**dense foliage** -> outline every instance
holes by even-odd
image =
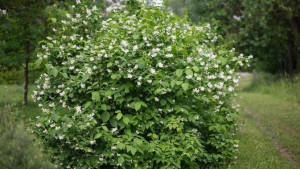
[[[253,54],[256,61],[254,65],[257,69],[273,73],[281,72],[285,72],[292,76],[296,73],[297,65],[297,57],[299,57],[300,51],[300,35],[300,19],[299,0],[288,0],[284,1],[270,0],[225,0],[227,1],[219,0],[169,0],[171,7],[178,13],[183,14],[188,13],[188,16],[195,22],[207,22],[218,25],[218,33],[224,35],[224,42],[226,43],[230,40],[234,40],[237,50],[247,54]]]
[[[227,45],[219,46],[215,45],[218,38],[216,34],[210,30],[210,24],[203,24],[198,26],[179,18],[171,12],[165,9],[157,7],[149,7],[132,0],[121,10],[113,10],[104,21],[97,7],[88,8],[77,0],[77,5],[57,26],[57,33],[41,43],[37,56],[41,64],[45,66],[47,70],[37,81],[37,89],[32,97],[38,102],[43,112],[34,123],[33,132],[38,135],[54,158],[64,168],[139,168],[194,168],[210,165],[221,165],[226,163],[233,157],[238,145],[233,138],[235,127],[236,108],[232,104],[232,97],[239,78],[236,72],[241,66],[246,66],[249,59],[241,55],[237,55],[233,49],[228,49]]]
[[[0,168],[3,169],[42,169],[40,168],[47,169],[53,169],[54,167],[42,152],[39,146],[35,145],[33,141],[34,137],[29,132],[25,130],[25,127],[21,121],[17,121],[16,118],[17,112],[13,106],[9,105],[1,108],[0,113]]]

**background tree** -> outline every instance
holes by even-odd
[[[37,59],[34,55],[34,50],[40,40],[47,38],[46,37],[50,34],[55,31],[48,26],[50,24],[56,22],[56,18],[62,17],[73,3],[75,2],[66,0],[61,1],[57,0],[9,0],[11,1],[4,0],[0,0],[0,8],[2,13],[0,17],[0,50],[0,71],[20,70],[24,69],[24,105],[27,105],[29,77],[29,71],[30,63]],[[94,1],[96,0],[86,0],[87,3],[103,7],[104,3],[102,0]]]
[[[273,73],[282,72],[288,73],[291,78],[293,78],[297,70],[297,57],[299,57],[299,27],[300,22],[299,15],[299,8],[300,0],[294,0],[281,1],[275,0],[255,0],[251,1],[243,0],[229,0],[225,1],[219,0],[203,0],[199,1],[195,0],[170,0],[169,2],[174,11],[180,14],[187,14],[195,22],[203,21],[211,23],[218,27],[218,32],[225,37],[223,41],[227,42],[234,39],[237,50],[246,54],[253,54],[256,60],[255,67],[257,69]],[[183,3],[185,5],[177,6]]]

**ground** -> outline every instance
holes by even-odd
[[[239,122],[241,129],[237,132],[236,137],[240,142],[237,157],[229,168],[238,169],[300,169],[300,104],[293,102],[287,100],[279,97],[275,97],[271,94],[265,94],[243,90],[251,83],[252,77],[251,75],[245,75],[240,84],[240,90],[239,95],[235,101],[241,105],[241,112],[239,118]],[[28,107],[22,107],[22,90],[23,86],[13,85],[0,85],[0,107],[2,107],[6,104],[16,103],[17,107],[19,107],[19,117],[25,121],[29,118],[35,118],[39,113],[39,108],[30,98]],[[31,93],[33,88],[31,85],[30,89]]]

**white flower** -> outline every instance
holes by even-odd
[[[60,96],[64,96],[65,95],[65,91],[64,91],[60,93]]]
[[[152,83],[152,80],[150,79],[146,81],[149,83]]]
[[[70,69],[68,70],[73,70],[74,68],[74,66],[72,66],[68,68]]]
[[[62,140],[64,137],[64,135],[59,135],[59,139]]]
[[[192,77],[192,75],[190,75],[186,76],[187,79],[191,79]]]
[[[171,36],[172,40],[176,40],[176,36],[172,35]]]
[[[156,70],[152,68],[151,68],[150,72],[153,74],[157,73],[156,72]]]
[[[49,107],[55,107],[55,105],[56,104],[53,103],[49,104]]]
[[[210,82],[206,85],[210,88],[214,87],[213,86]]]
[[[131,79],[133,76],[134,75],[128,74],[128,78]]]
[[[170,52],[172,49],[172,47],[170,46],[165,49]]]
[[[118,128],[116,127],[117,128],[112,128],[111,132],[112,130],[112,132],[116,132]]]
[[[233,81],[236,85],[239,81],[238,79],[233,79]]]
[[[206,89],[204,87],[200,87],[200,90],[203,91]]]
[[[41,124],[39,123],[35,125],[38,127],[41,127]]]
[[[93,56],[92,58],[91,56],[90,61],[93,62],[94,60]]]
[[[75,109],[76,109],[76,113],[82,112],[81,111],[81,107],[80,106],[76,106]]]
[[[92,10],[95,11],[97,10],[97,7],[95,6],[93,6]]]
[[[193,89],[194,94],[195,93],[199,93],[200,90],[198,88],[194,88],[196,89]]]
[[[114,150],[118,148],[116,146],[112,146],[111,149]]]
[[[90,143],[91,145],[95,144],[96,141],[95,140],[91,140]]]
[[[166,54],[166,56],[164,57],[168,58],[172,58],[173,56],[173,54]]]
[[[91,11],[88,9],[86,9],[87,15],[88,16],[92,15],[91,14]]]
[[[216,100],[220,98],[218,95],[214,95],[215,96],[213,96],[215,100],[216,98]]]
[[[163,64],[162,63],[158,63],[158,67],[163,68]]]
[[[136,45],[134,46],[133,47],[133,51],[136,51],[138,48],[138,46]]]
[[[142,83],[139,81],[137,83],[138,86],[141,86]]]
[[[82,83],[80,84],[81,88],[85,88],[86,87],[85,84]]]
[[[80,0],[76,0],[76,3],[79,4],[81,3]]]
[[[122,40],[121,43],[122,46],[127,47],[128,46],[128,42],[124,40]]]
[[[242,61],[238,61],[238,63],[240,66],[244,66],[243,65]]]
[[[159,99],[160,98],[155,97],[155,99],[154,97],[155,101],[157,101],[158,103]]]
[[[228,91],[231,92],[235,89],[234,88],[230,86],[229,88],[228,86]]]

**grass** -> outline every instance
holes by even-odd
[[[294,85],[300,83],[290,84],[285,80],[275,81],[273,77],[263,74],[258,75],[243,77],[240,83],[240,92],[237,101],[241,106],[241,113],[239,119],[239,123],[243,124],[240,131],[236,134],[236,138],[240,140],[239,150],[237,154],[237,158],[229,168],[236,169],[295,169],[300,168],[300,106],[298,97],[300,94],[300,86]],[[0,85],[0,107],[4,106],[6,102],[10,104],[15,103],[21,112],[19,116],[24,119],[33,118],[38,115],[40,111],[37,105],[32,100],[29,96],[28,107],[24,107],[22,103],[23,93],[23,86],[19,85]],[[34,86],[30,86],[30,90],[29,94],[31,95]]]
[[[40,110],[36,103],[34,103],[31,97],[32,93],[34,87],[31,85],[29,86],[28,101],[28,105],[26,108],[23,104],[23,86],[21,85],[2,85],[4,84],[0,85],[0,108],[7,104],[15,104],[19,111],[18,117],[23,119],[26,120],[29,118],[33,118],[37,116],[40,112]]]
[[[300,92],[299,88],[293,89],[287,88],[285,87],[294,85],[284,80],[274,81],[264,75],[258,75],[243,77],[240,83],[240,87],[241,91],[237,100],[240,105],[242,110],[239,121],[244,125],[237,135],[237,137],[240,141],[240,150],[237,156],[236,164],[231,167],[233,168],[248,168],[263,169],[267,168],[274,169],[288,169],[299,168],[300,158],[300,106],[295,96]],[[296,93],[292,93],[293,90]]]

